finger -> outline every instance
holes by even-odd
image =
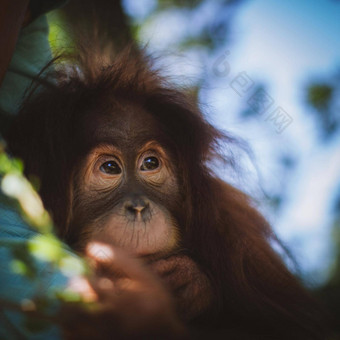
[[[150,264],[153,268],[157,269],[157,271],[164,273],[166,273],[170,271],[172,271],[177,268],[181,268],[184,270],[192,270],[192,268],[198,268],[198,266],[194,260],[189,257],[185,255],[174,255],[170,257],[165,259],[161,259]]]
[[[188,283],[194,279],[194,273],[199,271],[198,267],[193,260],[186,256],[172,256],[171,258],[160,260],[152,264],[151,265],[152,270],[158,274],[167,284],[172,290],[179,288],[183,286]]]
[[[135,280],[148,282],[154,280],[153,276],[149,270],[144,266],[142,262],[137,259],[132,257],[122,250],[103,243],[95,242],[90,242],[86,249],[86,254],[92,259],[96,261],[98,265],[112,272],[112,274],[118,271],[124,272],[128,277]]]
[[[170,274],[176,270],[177,265],[177,261],[172,257],[167,259],[162,259],[157,261],[150,264],[150,269],[151,267],[152,271],[156,273],[160,276],[165,276]]]

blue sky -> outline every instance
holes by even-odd
[[[340,68],[340,2],[325,0],[280,1],[268,0],[248,1],[241,9],[234,26],[235,43],[230,49],[230,58],[234,69],[246,71],[251,78],[265,83],[272,98],[293,117],[293,122],[280,136],[270,133],[263,135],[261,128],[255,124],[249,128],[245,136],[250,136],[265,182],[276,183],[279,175],[273,161],[275,150],[283,150],[294,153],[298,160],[298,168],[289,181],[287,192],[288,199],[281,215],[272,217],[274,226],[279,234],[292,248],[306,272],[318,274],[317,282],[326,272],[322,271],[331,263],[332,251],[330,245],[331,209],[335,192],[340,181],[340,137],[335,138],[328,146],[320,144],[315,121],[309,118],[307,109],[303,103],[302,90],[308,80],[330,75]],[[223,114],[219,123],[223,126]]]
[[[327,71],[336,56],[340,57],[340,43],[339,39],[340,27],[340,3],[332,0],[302,0],[298,1],[290,0],[281,1],[269,0],[258,0],[256,1],[249,1],[248,5],[244,6],[239,17],[239,21],[241,28],[252,41],[262,42],[260,46],[266,46],[270,47],[270,53],[276,61],[283,60],[289,65],[290,69],[294,68],[297,73],[300,67],[300,71],[312,70],[316,66],[321,71]],[[269,50],[264,47],[264,51]],[[248,40],[243,43],[251,42]],[[307,60],[307,64],[303,63]]]

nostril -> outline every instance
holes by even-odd
[[[131,205],[126,205],[125,207],[127,211],[134,214],[136,212],[134,206],[130,204]]]

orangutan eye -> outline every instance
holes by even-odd
[[[116,175],[121,173],[122,171],[120,167],[116,161],[112,160],[111,160],[104,163],[100,166],[100,171],[102,171],[104,173],[111,175]]]
[[[151,171],[157,169],[159,166],[159,161],[156,157],[152,156],[144,158],[144,159],[140,168],[140,170],[145,171]]]

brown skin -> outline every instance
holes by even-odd
[[[180,92],[165,85],[161,77],[146,66],[146,60],[140,60],[128,53],[117,56],[111,66],[107,57],[99,58],[92,47],[80,54],[74,73],[69,67],[57,74],[56,79],[60,81],[56,89],[49,88],[28,100],[24,105],[19,119],[8,136],[10,149],[25,161],[27,174],[34,174],[41,179],[40,193],[47,208],[51,210],[61,237],[80,250],[94,238],[103,238],[114,245],[123,246],[146,260],[165,282],[175,297],[178,312],[183,322],[192,326],[211,330],[222,329],[237,333],[241,331],[246,334],[243,338],[260,339],[266,338],[283,339],[327,339],[327,329],[324,325],[325,318],[322,310],[290,272],[272,247],[272,243],[278,242],[268,223],[254,207],[249,197],[235,188],[219,179],[213,170],[213,162],[224,157],[218,153],[222,145],[231,148],[235,140],[216,129],[205,120],[195,104]],[[158,166],[148,171],[142,170],[143,161],[149,156],[159,158]],[[107,161],[115,161],[121,172],[108,174],[101,168]],[[144,219],[141,208],[152,208]],[[230,157],[225,160],[232,164],[235,160]]]

